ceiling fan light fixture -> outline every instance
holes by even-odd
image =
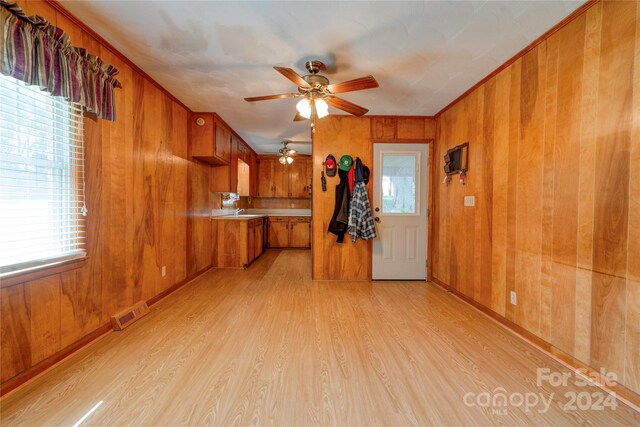
[[[279,163],[283,165],[287,163],[287,157],[283,155],[279,159]]]
[[[326,101],[322,98],[316,98],[315,101],[316,113],[318,117],[318,118],[322,118],[328,115],[329,114],[328,109],[328,105]]]
[[[296,104],[296,108],[302,117],[309,119],[311,115],[311,106],[309,98],[305,97],[304,97]]]
[[[286,162],[289,164],[293,163],[294,160],[293,157],[286,157]]]

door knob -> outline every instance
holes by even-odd
[[[375,222],[380,222],[380,218],[378,217],[376,217],[374,218]]]
[[[379,212],[380,210],[377,206],[375,209],[375,212]]]

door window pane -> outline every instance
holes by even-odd
[[[418,205],[417,196],[417,155],[413,154],[382,154],[382,212],[388,214],[416,214]]]

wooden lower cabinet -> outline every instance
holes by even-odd
[[[310,248],[310,218],[291,218],[290,223],[289,247],[296,248]]]
[[[272,248],[283,248],[289,246],[289,221],[288,217],[270,217],[269,220],[268,246]]]
[[[248,255],[249,263],[253,262],[257,258],[262,254],[263,250],[263,240],[264,224],[262,219],[258,220],[260,221],[255,221],[253,224],[249,223],[248,236]]]
[[[311,236],[310,231],[311,217],[270,217],[268,228],[268,247],[275,248],[310,248],[311,244]]]
[[[263,253],[263,232],[264,222],[263,218],[247,219],[233,219],[217,218],[213,220],[214,222],[214,255],[213,266],[219,268],[245,268]]]

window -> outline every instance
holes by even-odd
[[[417,188],[419,153],[413,154],[391,154],[383,153],[382,158],[382,173],[381,177],[382,197],[382,212],[386,214],[419,214],[417,208],[419,204]]]
[[[84,245],[85,236],[84,171],[82,111],[79,106],[72,104],[61,98],[52,96],[35,86],[28,86],[10,77],[0,75],[0,274],[22,270],[85,256]]]

